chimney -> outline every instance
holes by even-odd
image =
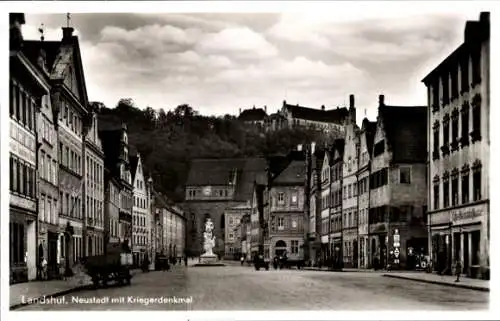
[[[268,106],[264,105],[264,110],[267,114],[267,107]]]
[[[379,95],[379,107],[384,106],[385,106],[384,97],[385,99],[384,95]]]
[[[243,113],[242,112],[242,109],[240,107],[239,109],[239,114]]]
[[[491,22],[490,21],[490,12],[481,12],[480,15],[480,22],[487,23]]]
[[[74,28],[70,27],[64,27],[62,28],[63,32],[63,36],[62,41],[65,42],[70,42],[72,38],[73,34]]]
[[[23,42],[23,38],[21,26],[26,23],[25,22],[25,17],[24,13],[11,13],[9,14],[10,26],[10,50],[20,50],[22,46]]]
[[[325,106],[323,104],[321,107],[322,112],[323,111],[325,111]]]
[[[355,108],[355,98],[353,94],[352,93],[349,97],[349,107],[351,108]]]

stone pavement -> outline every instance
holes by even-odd
[[[445,275],[439,275],[434,273],[416,272],[405,272],[393,271],[393,272],[385,272],[382,276],[428,283],[450,286],[463,288],[482,291],[489,292],[490,284],[489,286],[489,281],[485,280],[461,277],[459,282],[455,282],[456,278],[455,276]]]

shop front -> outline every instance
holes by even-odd
[[[489,241],[487,233],[487,229],[489,216],[489,202],[483,202],[480,204],[454,209],[450,212],[451,220],[451,246],[453,250],[452,257],[453,262],[460,260],[463,269],[462,273],[473,278],[480,278],[489,279]]]
[[[33,203],[32,212],[15,207],[10,208],[9,234],[10,240],[10,282],[13,283],[23,282],[35,280],[37,276],[37,247],[36,218],[34,202]],[[11,202],[13,197],[11,194]]]
[[[431,234],[430,236],[431,244],[431,259],[433,270],[434,271],[441,274],[452,274],[451,241],[451,234],[450,211],[440,211],[429,214],[429,222]]]

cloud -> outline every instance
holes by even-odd
[[[262,35],[255,32],[247,27],[238,27],[234,28],[228,28],[216,33],[206,34],[195,47],[202,52],[210,54],[226,54],[235,55],[238,57],[249,58],[256,57],[261,58],[272,57],[278,55],[278,51],[276,47],[267,41]]]

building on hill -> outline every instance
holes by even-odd
[[[369,236],[370,248],[370,261],[374,267],[385,267],[390,264],[393,268],[411,268],[413,255],[427,252],[426,226],[427,188],[426,182],[427,178],[426,156],[427,152],[427,107],[413,107],[389,106],[384,103],[384,96],[380,94],[377,122],[373,145],[370,180]]]
[[[248,125],[253,125],[257,126],[261,128],[264,128],[265,122],[268,116],[266,110],[267,112],[267,107],[261,108],[255,108],[255,106],[254,105],[252,109],[248,109],[241,111],[241,109],[240,108],[240,113],[238,117],[238,120]]]
[[[185,188],[185,200],[182,206],[186,212],[194,214],[196,222],[196,238],[190,241],[192,255],[202,255],[204,225],[207,218],[211,218],[215,225],[214,233],[216,241],[215,253],[223,256],[225,251],[224,244],[225,218],[224,213],[226,209],[245,204],[252,199],[254,181],[263,179],[267,164],[264,158],[228,158],[224,159],[194,159],[191,163]]]
[[[342,134],[344,131],[344,124],[349,114],[349,110],[345,107],[341,108],[337,107],[336,109],[326,110],[324,105],[319,109],[310,108],[297,105],[292,105],[284,101],[280,113],[286,120],[287,126],[291,128],[296,127],[307,127],[322,130],[326,132],[333,133],[337,132]],[[354,96],[350,95],[351,103],[350,109],[354,107]]]
[[[429,176],[427,181],[429,200],[428,224],[430,228],[429,233],[429,248],[435,270],[451,272],[453,263],[458,259],[462,262],[463,272],[467,276],[489,278],[489,242],[490,228],[489,179],[490,137],[489,133],[490,99],[490,24],[489,13],[482,11],[478,21],[466,21],[463,43],[423,79],[428,91],[428,146]]]

